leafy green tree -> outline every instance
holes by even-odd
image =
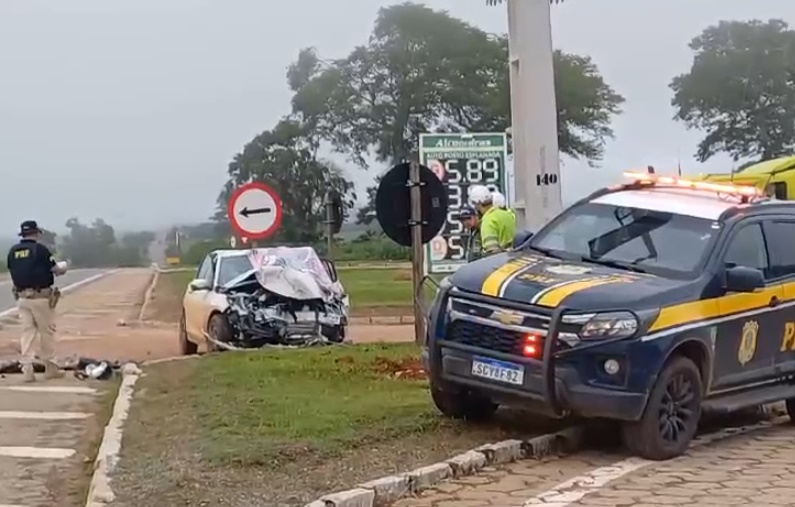
[[[690,48],[696,53],[690,71],[674,78],[670,85],[674,93],[672,104],[676,109],[675,119],[685,123],[688,128],[701,130],[706,134],[699,144],[695,157],[702,162],[721,152],[729,154],[736,161],[743,159],[765,160],[792,153],[795,148],[795,32],[782,20],[774,19],[767,21],[723,21],[707,28],[690,42]]]
[[[417,150],[418,135],[425,132],[504,131],[510,124],[510,86],[507,36],[487,33],[442,11],[411,3],[405,3],[381,9],[368,43],[356,48],[345,58],[329,62],[322,61],[313,49],[303,49],[288,72],[288,82],[294,93],[293,110],[324,139],[359,165],[366,166],[368,155],[375,155],[377,161],[394,164],[411,157]],[[597,161],[602,155],[605,143],[613,134],[610,124],[624,100],[604,80],[590,58],[556,51],[554,55],[558,112],[558,133],[560,150],[571,157]]]
[[[355,196],[353,184],[345,178],[340,168],[318,156],[319,141],[314,135],[311,126],[294,119],[284,118],[272,130],[263,132],[246,145],[242,151],[234,157],[228,168],[229,179],[218,197],[219,217],[225,216],[228,200],[234,188],[252,181],[261,181],[272,187],[281,197],[283,209],[282,227],[272,241],[277,242],[303,244],[315,242],[322,236],[325,217],[324,198],[327,190],[334,190],[344,197],[346,212],[352,207]]]

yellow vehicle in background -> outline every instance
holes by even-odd
[[[763,191],[768,195],[783,200],[795,200],[795,156],[788,156],[757,163],[732,174],[726,173],[703,174],[690,178],[695,180],[718,183],[732,183],[738,185],[751,185]]]

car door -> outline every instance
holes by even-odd
[[[183,302],[183,307],[185,314],[186,330],[189,336],[193,340],[200,340],[204,338],[203,334],[205,323],[203,319],[204,311],[207,297],[210,291],[204,290],[194,291],[187,287]],[[199,266],[195,279],[206,281],[209,287],[212,287],[215,275],[214,264],[215,260],[213,255],[207,255]]]
[[[784,296],[783,289],[770,270],[770,259],[762,220],[740,222],[731,230],[731,235],[722,252],[722,263],[724,267],[742,266],[760,270],[765,277],[766,287],[751,293],[727,293],[717,299],[717,317],[714,364],[713,368],[714,388],[718,390],[740,387],[749,383],[763,382],[775,376],[776,360],[781,339],[781,326],[778,314],[778,308]]]
[[[778,374],[790,374],[795,372],[795,218],[782,217],[771,219],[765,223],[765,234],[768,240],[771,264],[771,276],[782,286],[783,296],[783,303],[777,313],[779,330],[779,340],[776,363]]]

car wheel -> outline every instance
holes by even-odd
[[[225,316],[221,314],[214,314],[211,318],[208,324],[208,334],[215,340],[224,343],[229,343],[232,339],[233,335],[232,330]],[[208,340],[207,341],[207,346],[208,352],[222,351],[225,350]]]
[[[663,369],[651,393],[642,417],[638,422],[624,423],[623,430],[624,444],[634,453],[649,460],[665,460],[684,454],[697,430],[700,417],[703,386],[699,369],[690,359],[683,357],[674,357]]]
[[[430,391],[433,403],[442,414],[448,417],[456,419],[465,419],[470,421],[483,422],[487,421],[493,418],[498,406],[487,397],[473,393],[467,390],[457,389],[440,383],[435,381],[431,381]]]
[[[178,335],[180,350],[183,355],[192,355],[197,353],[198,349],[198,345],[195,343],[189,340],[187,333],[186,326],[186,319],[183,311],[183,313],[180,318],[178,330]]]

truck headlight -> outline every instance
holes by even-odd
[[[625,311],[598,313],[594,315],[584,324],[579,333],[580,337],[585,340],[613,338],[624,338],[632,336],[638,331],[639,325],[638,319],[633,313]]]

